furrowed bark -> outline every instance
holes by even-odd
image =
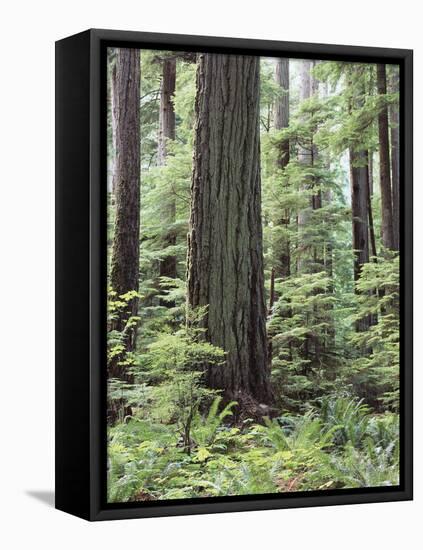
[[[369,262],[369,239],[368,216],[368,179],[367,156],[366,151],[362,151],[356,152],[350,149],[350,171],[351,193],[353,248],[355,256],[354,269],[354,279],[356,282],[359,278],[363,264]]]
[[[158,166],[166,164],[167,148],[167,140],[175,140],[175,115],[173,101],[175,92],[176,78],[176,57],[167,59],[165,58],[162,63],[162,80],[160,90],[159,126],[158,159]]]
[[[115,77],[113,81],[114,87],[116,169],[115,174],[115,192],[116,212],[110,274],[110,285],[119,297],[131,291],[138,291],[139,279],[139,241],[140,219],[140,122],[139,115],[140,93],[140,54],[138,49],[127,49],[119,48],[117,52]],[[114,323],[114,329],[123,330],[129,317],[137,314],[138,304],[138,299],[134,298],[129,301],[127,306]],[[135,344],[135,329],[130,329],[126,336],[126,346],[128,350],[133,349]],[[122,372],[115,372],[110,375],[122,375]]]
[[[276,100],[275,105],[274,125],[276,130],[280,130],[289,126],[289,58],[281,58],[277,60],[275,78],[277,84],[281,90],[281,96]],[[281,145],[278,158],[278,166],[283,169],[289,162],[289,140],[284,140]]]
[[[349,154],[350,158],[351,210],[352,208],[352,243],[354,254],[354,281],[358,281],[361,273],[362,266],[369,261],[369,224],[368,226],[369,214],[368,210],[369,204],[368,159],[366,151],[360,151],[356,152],[350,148]],[[366,331],[370,324],[370,318],[365,318],[357,322],[357,331]]]
[[[382,241],[384,246],[389,249],[394,249],[393,215],[392,214],[392,197],[391,188],[390,165],[389,136],[388,111],[386,106],[380,110],[378,117],[379,148],[380,170],[381,210],[382,208]],[[383,64],[377,64],[377,84],[378,94],[382,96],[386,95],[386,66]]]
[[[197,74],[196,119],[188,262],[188,303],[190,307],[208,306],[207,313],[201,322],[206,331],[205,337],[213,344],[221,347],[227,353],[225,366],[207,366],[206,381],[209,387],[223,390],[225,396],[242,402],[245,395],[265,404],[271,401],[270,376],[267,359],[266,318],[262,241],[259,124],[259,57],[212,54],[203,54],[199,57]]]

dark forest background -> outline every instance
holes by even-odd
[[[127,49],[108,49],[108,493],[110,501],[147,500],[377,486],[399,484],[399,66]]]

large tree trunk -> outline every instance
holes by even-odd
[[[174,99],[176,80],[176,57],[163,59],[162,78],[160,96],[159,123],[158,162],[160,166],[165,165],[168,152],[168,140],[175,140],[175,114],[173,101]],[[174,227],[176,212],[175,197],[171,195],[166,198],[165,210],[163,224],[170,227],[164,239],[164,247],[176,246],[176,237]],[[167,255],[160,263],[159,272],[160,276],[176,278],[177,274],[177,260],[174,254]],[[171,308],[174,304],[162,300],[162,304]]]
[[[399,251],[400,237],[400,157],[400,153],[399,149],[400,145],[399,140],[399,112],[397,103],[390,106],[390,125],[391,147],[392,191],[392,206],[393,222],[394,244],[394,249]],[[393,65],[392,70],[391,84],[390,89],[391,93],[399,93],[399,68]]]
[[[216,54],[203,54],[199,56],[197,72],[196,118],[188,265],[188,302],[190,307],[209,306],[201,325],[206,329],[205,335],[211,343],[224,349],[227,355],[224,366],[208,366],[206,380],[209,387],[224,390],[225,396],[242,402],[251,398],[265,404],[271,400],[267,351],[262,238],[259,125],[259,57]]]
[[[382,217],[382,241],[384,246],[389,249],[394,249],[394,239],[393,224],[390,167],[389,134],[388,113],[387,106],[379,111],[378,119],[379,141],[380,175],[381,203]],[[377,64],[377,87],[379,95],[386,95],[386,66],[383,64]]]
[[[115,189],[116,201],[116,212],[110,274],[110,284],[119,297],[131,291],[138,291],[139,277],[139,240],[140,218],[140,121],[139,117],[140,97],[140,54],[138,49],[134,48],[129,49],[119,48],[117,53],[115,78],[113,80],[116,123],[115,135],[116,165]],[[137,314],[138,298],[134,298],[129,301],[127,306],[114,323],[114,329],[123,330],[129,317]],[[133,349],[135,341],[135,329],[131,328],[126,335],[126,349]],[[120,373],[111,373],[115,375]]]

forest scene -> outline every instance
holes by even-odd
[[[399,282],[400,249],[399,66],[391,65],[174,51],[108,48],[107,63],[107,284],[107,480],[107,502],[132,502],[390,486],[399,485],[399,315],[400,305]]]

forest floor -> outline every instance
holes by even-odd
[[[191,424],[188,447],[182,436],[179,424],[164,424],[135,411],[133,415],[109,429],[109,502],[160,500],[186,498],[278,493],[333,489],[397,485],[399,481],[398,415],[392,413],[374,414],[364,405],[357,401],[344,398],[325,402],[320,410],[311,410],[303,415],[292,416],[286,415],[271,420],[265,417],[262,425],[248,420],[237,426],[230,424],[233,405],[229,405],[219,412],[220,398],[216,398],[207,415],[195,414]]]

